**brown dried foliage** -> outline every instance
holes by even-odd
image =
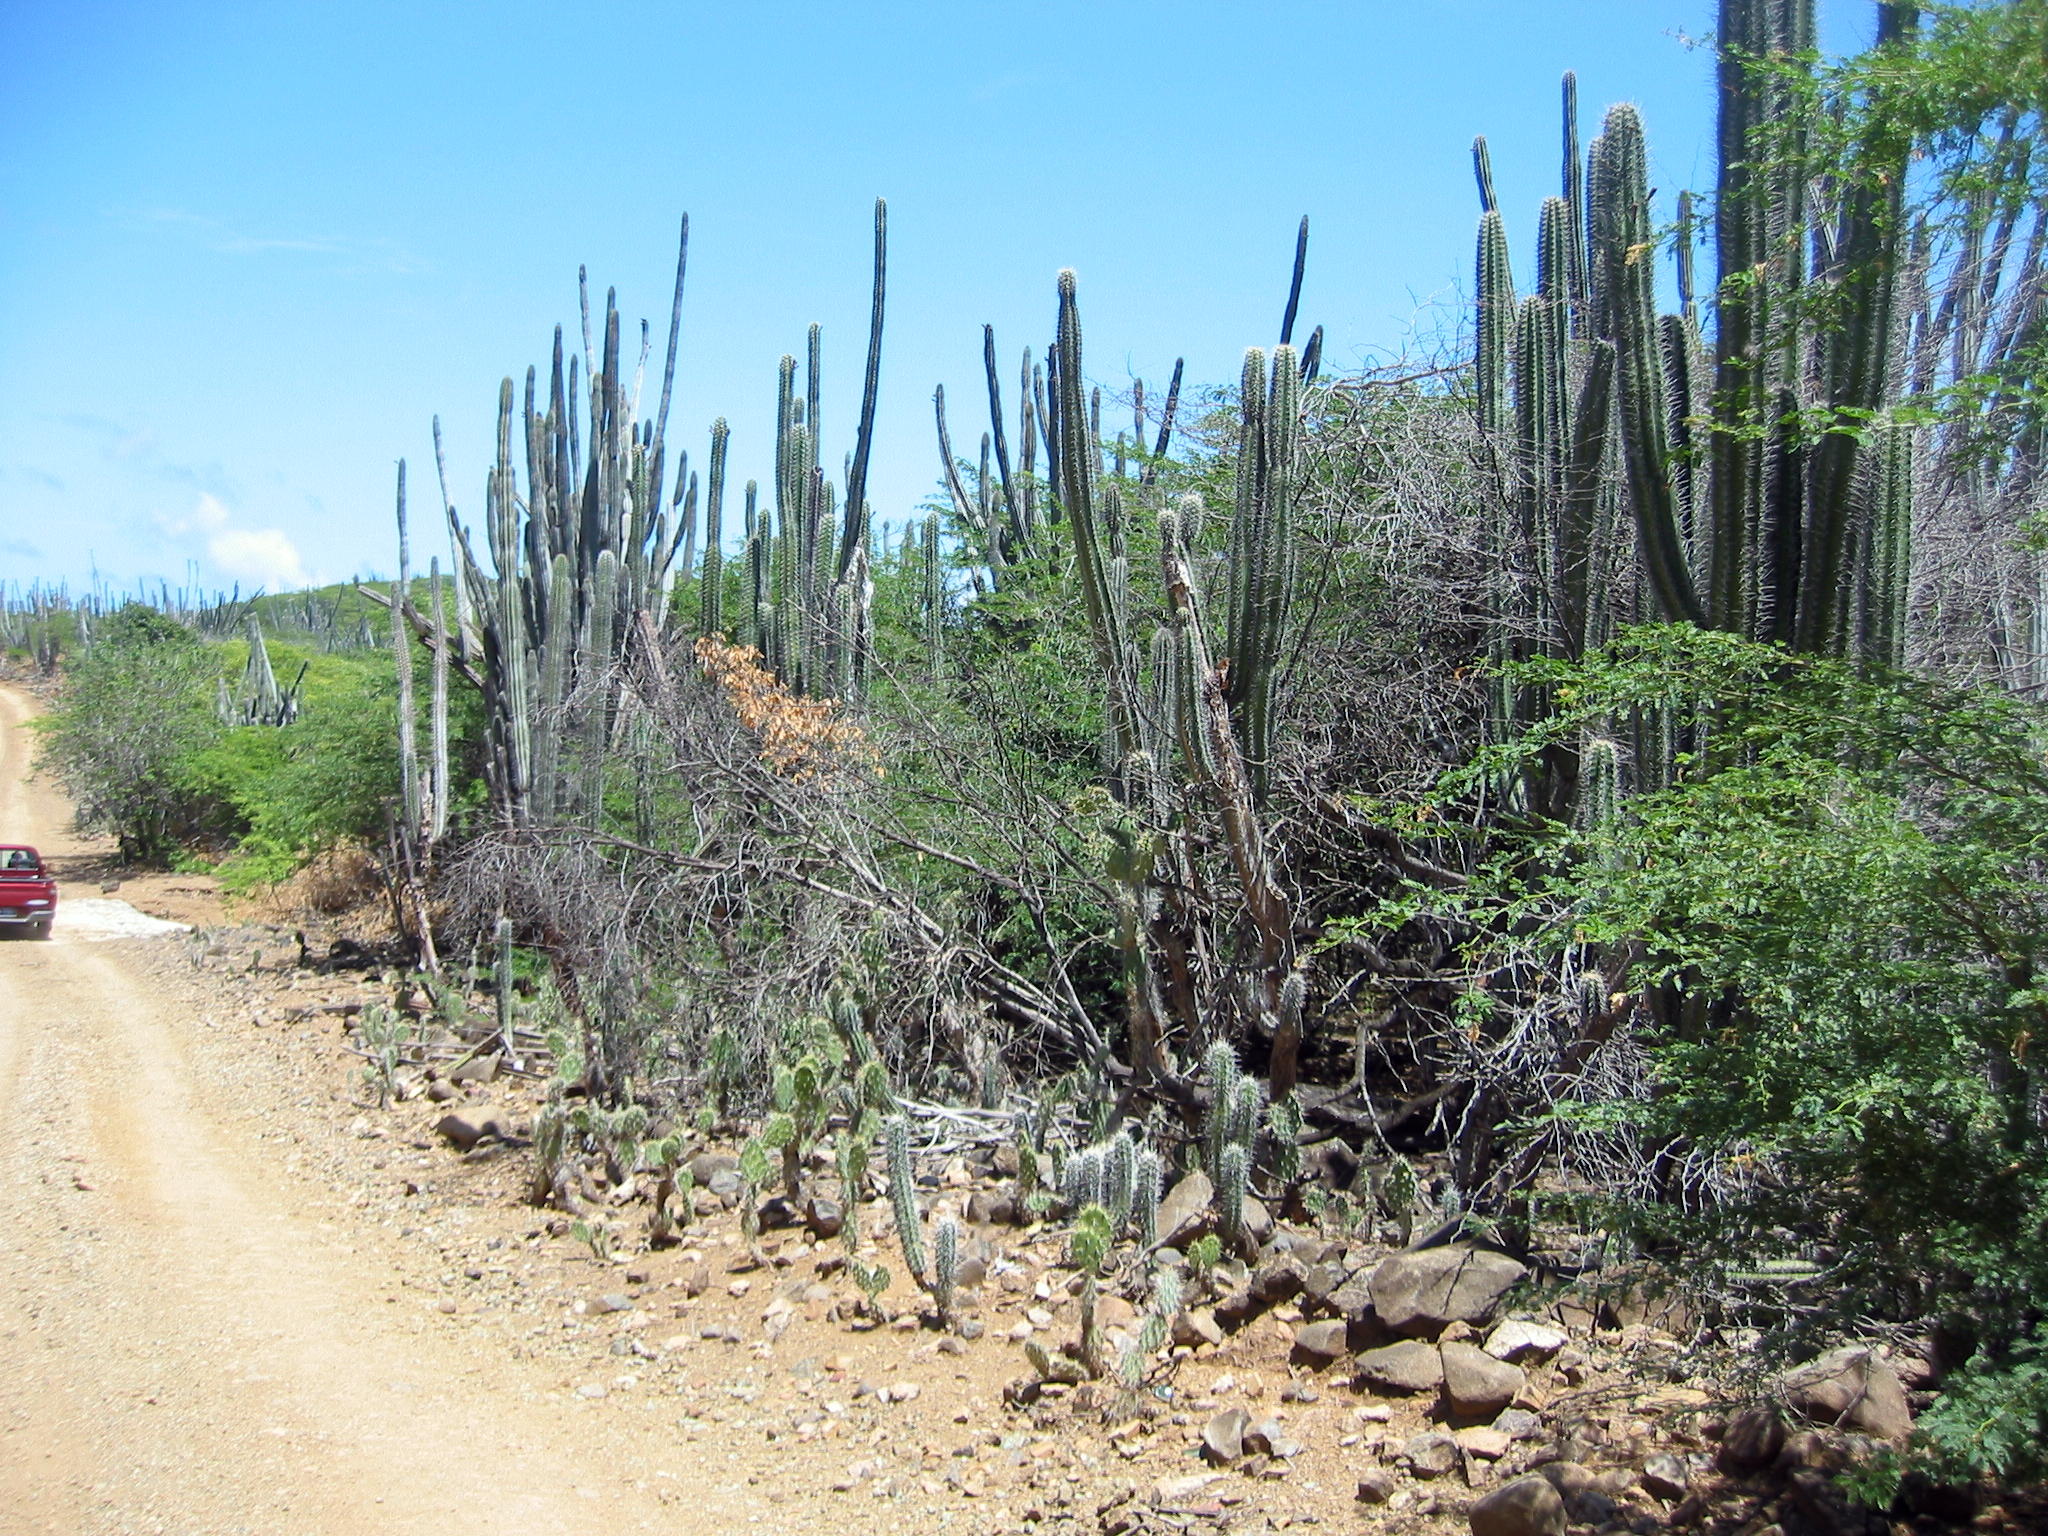
[[[741,721],[760,741],[761,757],[772,769],[798,783],[848,770],[880,774],[879,758],[860,727],[841,717],[838,700],[798,697],[761,664],[759,651],[707,637],[698,639],[693,650],[704,675],[717,684]]]

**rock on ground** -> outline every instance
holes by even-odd
[[[1380,1319],[1395,1333],[1412,1338],[1433,1338],[1455,1321],[1479,1326],[1493,1318],[1508,1290],[1526,1274],[1524,1266],[1504,1255],[1463,1244],[1393,1254],[1374,1269],[1370,1284],[1373,1302]]]
[[[1444,1396],[1452,1414],[1462,1418],[1489,1418],[1512,1405],[1527,1383],[1520,1368],[1496,1359],[1470,1342],[1451,1342],[1441,1347]]]
[[[1785,1428],[1776,1411],[1767,1405],[1756,1405],[1736,1413],[1725,1426],[1716,1460],[1721,1470],[1735,1475],[1756,1471],[1771,1464],[1785,1444]]]
[[[1182,1178],[1162,1200],[1157,1219],[1157,1231],[1161,1245],[1181,1249],[1209,1230],[1212,1224],[1211,1206],[1214,1193],[1212,1182],[1199,1169]]]
[[[1903,1386],[1889,1364],[1867,1347],[1851,1346],[1837,1349],[1788,1374],[1782,1383],[1787,1401],[1796,1412],[1818,1423],[1855,1430],[1896,1443],[1903,1443],[1912,1430],[1913,1417]]]
[[[1333,1363],[1348,1353],[1348,1324],[1343,1318],[1307,1323],[1297,1333],[1293,1343],[1294,1354],[1302,1363],[1319,1368]]]
[[[1443,1382],[1443,1360],[1434,1346],[1414,1339],[1363,1352],[1357,1358],[1358,1379],[1364,1386],[1381,1391],[1410,1394],[1437,1391]]]
[[[1564,1332],[1551,1326],[1522,1319],[1509,1319],[1499,1324],[1488,1337],[1484,1346],[1487,1353],[1497,1359],[1518,1364],[1528,1360],[1546,1361],[1564,1348],[1568,1340]]]
[[[1221,1411],[1210,1419],[1203,1432],[1202,1447],[1204,1456],[1214,1464],[1226,1465],[1235,1461],[1243,1454],[1245,1433],[1250,1421],[1248,1413],[1241,1407]]]
[[[1519,1478],[1481,1497],[1470,1507],[1467,1518],[1473,1536],[1562,1536],[1567,1523],[1563,1499],[1549,1481],[1534,1476]]]

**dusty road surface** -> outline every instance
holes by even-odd
[[[519,1361],[465,1347],[390,1304],[391,1277],[372,1236],[318,1218],[235,1107],[236,1084],[212,1081],[194,1044],[203,1025],[191,1000],[154,981],[144,950],[174,940],[104,939],[65,924],[62,904],[52,940],[0,939],[0,1533],[359,1533],[778,1529],[738,1492],[705,1485],[663,1506],[633,1484],[660,1432],[576,1434]],[[0,837],[37,843],[62,868],[94,851],[67,834],[68,807],[29,777],[28,696],[0,687]]]

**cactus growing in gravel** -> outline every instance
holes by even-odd
[[[1181,1290],[1178,1272],[1162,1263],[1154,1271],[1152,1300],[1146,1311],[1136,1339],[1124,1352],[1119,1362],[1117,1375],[1126,1392],[1135,1392],[1143,1380],[1144,1362],[1166,1344],[1174,1319],[1181,1309]]]
[[[1224,1247],[1233,1250],[1239,1246],[1243,1235],[1244,1206],[1248,1189],[1250,1158],[1247,1148],[1242,1143],[1232,1142],[1224,1147],[1219,1163],[1215,1187],[1218,1205],[1220,1233]]]
[[[1106,1157],[1100,1147],[1083,1149],[1070,1157],[1063,1171],[1063,1190],[1068,1206],[1077,1211],[1093,1205],[1105,1204],[1107,1196]]]
[[[1227,1041],[1218,1039],[1210,1045],[1204,1059],[1209,1096],[1204,1123],[1203,1163],[1213,1179],[1220,1168],[1222,1152],[1231,1139],[1229,1131],[1232,1108],[1242,1076],[1234,1051]]]
[[[868,1163],[868,1142],[866,1137],[853,1129],[838,1136],[835,1157],[840,1186],[842,1212],[841,1237],[850,1257],[858,1254],[860,1243],[860,1223],[859,1210],[866,1186]]]
[[[888,1120],[885,1132],[885,1143],[889,1168],[891,1202],[899,1243],[907,1270],[922,1284],[926,1268],[920,1217],[916,1199],[908,1120],[899,1115]]]
[[[848,1269],[858,1288],[862,1291],[866,1308],[871,1314],[877,1311],[879,1298],[889,1285],[891,1276],[887,1268],[879,1264],[865,1264],[856,1259],[850,1259]]]
[[[935,1228],[933,1278],[932,1291],[942,1322],[950,1322],[954,1314],[959,1266],[959,1227],[954,1218],[949,1215],[940,1218]]]
[[[1109,1140],[1105,1159],[1104,1202],[1109,1211],[1114,1229],[1121,1230],[1130,1219],[1136,1188],[1137,1146],[1126,1130]]]
[[[1398,1154],[1392,1154],[1381,1182],[1380,1195],[1387,1212],[1396,1224],[1400,1241],[1404,1246],[1412,1239],[1416,1207],[1420,1192],[1419,1182],[1413,1164]]]
[[[1068,1239],[1068,1260],[1085,1275],[1099,1275],[1108,1257],[1113,1241],[1113,1225],[1110,1214],[1102,1205],[1091,1203],[1081,1208]]]
[[[1244,1148],[1249,1156],[1255,1149],[1256,1140],[1265,1116],[1267,1093],[1265,1085],[1257,1079],[1247,1075],[1237,1079],[1230,1107],[1227,1128],[1228,1141]]]
[[[1134,1175],[1133,1212],[1141,1242],[1148,1250],[1158,1245],[1158,1215],[1164,1177],[1164,1163],[1158,1153],[1146,1147],[1138,1153]]]
[[[1306,1124],[1296,1095],[1288,1094],[1273,1102],[1268,1111],[1268,1127],[1270,1135],[1275,1173],[1282,1185],[1292,1185],[1302,1176],[1303,1166],[1300,1138]]]

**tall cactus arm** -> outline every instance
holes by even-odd
[[[886,291],[886,202],[878,197],[875,204],[874,255],[870,330],[864,376],[862,400],[853,458],[847,476],[844,526],[836,568],[838,579],[846,578],[865,525],[865,492],[878,390]]]
[[[1507,429],[1509,413],[1509,375],[1515,325],[1516,303],[1504,222],[1497,209],[1489,209],[1481,216],[1477,242],[1476,269],[1477,303],[1477,354],[1475,377],[1479,424],[1488,434],[1499,434]]]
[[[1184,358],[1176,358],[1165,402],[1161,412],[1158,433],[1152,449],[1152,456],[1155,461],[1163,459],[1167,452],[1174,428],[1184,375]]]
[[[985,324],[983,330],[983,357],[991,425],[992,445],[1014,553],[1021,556],[1027,553],[1028,536],[1020,503],[1020,493],[1013,473],[1004,417],[993,326]]]
[[[1596,178],[1594,215],[1619,372],[1619,421],[1627,480],[1638,529],[1646,573],[1659,606],[1667,618],[1705,625],[1708,621],[1690,570],[1672,487],[1665,372],[1654,297],[1655,248],[1649,225],[1647,183],[1641,121],[1634,107],[1623,102],[1610,110],[1598,145],[1604,168]]]
[[[1287,301],[1285,306],[1279,339],[1281,345],[1291,345],[1304,277],[1309,233],[1309,218],[1305,214],[1301,219],[1298,229]]]
[[[1806,652],[1829,649],[1829,638],[1845,630],[1844,610],[1853,587],[1846,568],[1856,544],[1870,544],[1875,518],[1859,501],[1865,428],[1886,399],[1892,367],[1903,191],[1911,136],[1897,126],[1876,147],[1846,193],[1839,240],[1840,284],[1849,289],[1841,321],[1822,341],[1823,381],[1828,405],[1843,418],[1821,437],[1810,455],[1795,645]],[[1889,0],[1880,7],[1879,50],[1902,43],[1917,23],[1918,7]]]
[[[944,478],[958,517],[963,525],[978,532],[982,526],[975,500],[970,495],[961,477],[951,441],[945,406],[944,386],[940,384],[934,390],[934,408],[937,434]],[[983,552],[991,566],[1000,566],[1000,552],[992,548]]]
[[[1590,586],[1599,538],[1599,510],[1601,486],[1612,415],[1612,394],[1615,354],[1611,343],[1594,343],[1573,411],[1572,438],[1564,471],[1558,543],[1554,559],[1560,594],[1562,628],[1572,654],[1580,654],[1598,638],[1589,633]]]
[[[438,556],[430,559],[430,583],[432,638],[432,661],[430,718],[431,742],[430,774],[431,796],[428,836],[431,843],[439,843],[445,836],[449,819],[450,780],[449,681],[450,655]]]
[[[810,467],[814,467],[818,461],[818,453],[822,440],[822,326],[814,321],[808,328],[806,346],[805,420],[810,435],[811,451]]]
[[[706,507],[705,543],[700,590],[700,633],[708,637],[723,634],[723,549],[722,504],[729,437],[728,423],[722,417],[713,421],[710,477]]]
[[[1589,298],[1587,275],[1587,211],[1578,122],[1578,96],[1576,74],[1567,70],[1561,80],[1562,191],[1570,232],[1563,291],[1573,305],[1574,333],[1578,333],[1580,315]]]
[[[398,573],[392,589],[391,623],[398,696],[398,750],[401,786],[402,834],[409,858],[417,856],[417,843],[424,821],[417,757],[415,683],[410,631],[403,615],[410,598],[409,544],[406,503],[406,464],[400,459],[397,470],[396,515],[398,538]],[[252,644],[261,655],[261,634],[253,632],[254,619],[252,614]]]
[[[1483,135],[1474,137],[1471,150],[1474,172],[1483,213],[1497,213],[1499,207],[1496,194],[1487,141]]]
[[[441,498],[451,540],[451,573],[454,577],[455,597],[455,637],[464,663],[473,663],[477,648],[472,639],[473,628],[468,589],[460,566],[462,558],[460,550],[464,542],[456,512],[448,493],[444,448],[440,420],[437,414],[433,420],[433,436],[437,474]]]
[[[1083,393],[1081,333],[1074,271],[1060,272],[1056,387],[1053,391],[1060,426],[1053,442],[1061,504],[1072,531],[1076,570],[1098,658],[1105,678],[1117,762],[1124,760],[1134,748],[1135,699],[1131,696],[1127,649],[1111,584],[1110,553],[1101,542],[1104,520],[1097,516],[1095,504],[1096,445],[1087,436],[1088,413]]]

